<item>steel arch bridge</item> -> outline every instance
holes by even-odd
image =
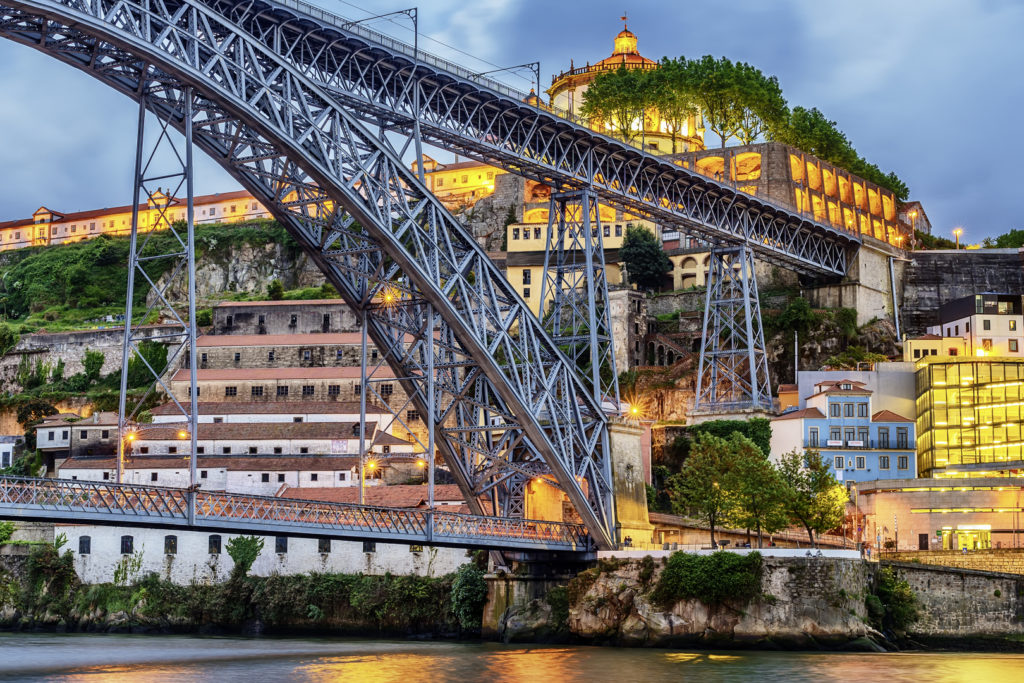
[[[521,493],[525,480],[548,474],[567,495],[599,547],[615,543],[610,455],[602,445],[607,418],[573,366],[473,239],[406,167],[388,136],[410,135],[418,118],[424,139],[564,189],[592,187],[601,199],[722,245],[744,244],[762,258],[816,276],[840,276],[860,238],[810,221],[596,133],[577,122],[525,104],[516,95],[432,58],[412,60],[409,47],[350,25],[318,9],[292,2],[233,0],[0,0],[0,35],[43,52],[89,74],[140,103],[180,130],[192,129],[193,140],[276,215],[352,307],[368,312],[368,331],[439,436],[437,444],[475,513],[482,514],[484,496],[498,517],[522,515]],[[398,306],[375,307],[370,302],[386,288],[400,293]]]

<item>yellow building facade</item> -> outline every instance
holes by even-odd
[[[125,236],[131,233],[133,206],[124,206],[63,214],[41,206],[31,218],[0,223],[0,251],[32,247],[66,244],[94,238],[100,235]],[[199,196],[194,198],[195,224],[226,223],[271,217],[270,213],[248,192],[240,191]],[[185,221],[186,208],[183,199],[173,200],[162,218],[163,204],[169,200],[158,192],[150,202],[139,205],[139,228],[144,232],[155,229],[166,229],[168,222]]]

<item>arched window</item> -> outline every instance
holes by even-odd
[[[212,555],[219,555],[222,551],[221,535],[214,534],[209,536],[208,541],[208,552]]]
[[[164,553],[169,555],[173,555],[177,553],[177,535],[166,535],[164,539]]]
[[[122,535],[121,538],[121,554],[132,554],[134,551],[134,540],[133,536],[129,535]]]
[[[87,555],[91,553],[91,537],[87,535],[79,537],[79,554],[83,555]]]

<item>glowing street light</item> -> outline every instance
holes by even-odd
[[[957,227],[952,230],[956,240],[956,249],[959,250],[960,237],[963,231],[962,227]]]

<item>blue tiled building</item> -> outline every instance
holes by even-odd
[[[772,421],[772,456],[776,458],[791,450],[817,450],[825,462],[831,465],[837,479],[846,482],[856,482],[880,479],[908,479],[916,477],[915,420],[888,410],[872,411],[872,392],[866,389],[864,383],[845,379],[815,384],[815,393],[806,399],[804,409],[787,412]]]

